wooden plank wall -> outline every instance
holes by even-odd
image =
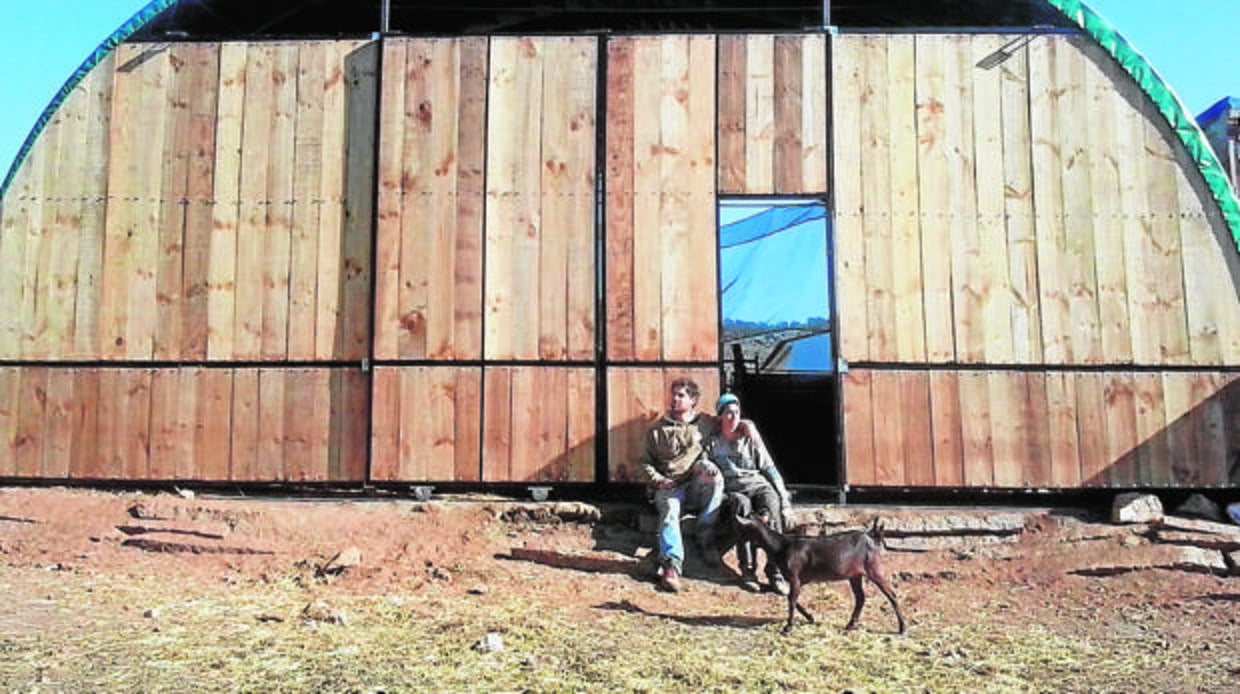
[[[954,487],[1225,486],[1236,433],[1230,420],[1235,374],[1217,369],[1240,362],[1240,306],[1234,253],[1191,162],[1142,92],[1099,48],[1077,36],[1041,35],[1028,40],[985,35],[848,35],[833,38],[835,243],[841,357],[856,365],[844,378],[845,448],[850,485]],[[1003,49],[1012,55],[991,70],[977,65]],[[896,412],[874,405],[898,399],[904,405]]]
[[[0,219],[0,297],[0,358],[13,359],[42,356],[69,359],[86,358],[96,354],[99,296],[99,274],[103,249],[103,221],[107,200],[106,149],[112,109],[111,77],[116,59],[115,53],[82,80],[51,119],[6,193]]]
[[[22,308],[0,317],[0,358],[32,360],[200,361],[361,359],[369,350],[369,281],[376,52],[362,42],[300,42],[259,44],[124,44],[82,81],[45,130],[6,199],[0,257],[12,271],[0,285],[0,304]]]
[[[449,481],[478,481],[481,477],[481,449],[482,369],[474,367],[435,366],[431,367],[381,367],[374,370],[374,402],[371,438],[371,479],[378,481],[407,481],[426,480]]]
[[[608,480],[615,482],[645,482],[645,476],[639,464],[646,431],[667,409],[670,383],[679,378],[688,377],[697,382],[701,390],[699,408],[709,411],[720,392],[719,369],[713,368],[618,367],[607,370]]]
[[[1222,487],[1240,484],[1233,458],[1240,449],[1240,374],[1229,372],[1141,372],[1125,371],[1031,372],[1007,370],[927,371],[856,369],[843,376],[846,459],[849,483],[854,486],[930,487],[976,487],[1022,489],[1097,487]],[[901,408],[880,407],[899,398]]]
[[[484,151],[488,45],[486,39],[391,39],[384,41],[378,185],[377,277],[374,350],[377,359],[479,359],[482,355],[482,248]]]
[[[595,121],[598,41],[593,37],[561,38],[496,38],[491,41],[487,134],[484,352],[487,359],[537,359],[543,361],[578,361],[593,359],[595,336]]]
[[[718,361],[718,331],[715,166],[716,57],[714,36],[615,37],[608,44],[607,94],[606,309],[606,356],[611,361]]]
[[[0,367],[0,477],[91,480],[140,480],[361,482],[364,478],[368,411],[366,377],[357,368],[241,368],[217,367],[146,368],[69,367]]]
[[[823,194],[827,192],[826,36],[820,35],[725,35],[718,38],[718,187],[721,194],[769,194],[790,195]]]
[[[1185,173],[1195,171],[1140,90],[1083,38],[1043,34],[1016,48],[1010,58],[988,71],[976,65],[1014,39],[987,35],[843,35],[833,40],[837,268],[841,355],[850,361],[1057,365],[1129,363],[1151,366],[1212,366],[1240,363],[1240,299],[1235,291],[1207,292],[1206,285],[1236,287],[1227,248],[1217,237],[1208,196]]]

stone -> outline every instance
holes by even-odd
[[[1175,509],[1174,513],[1178,515],[1198,518],[1211,521],[1220,522],[1224,520],[1223,513],[1218,505],[1200,493],[1194,493]]]
[[[1138,492],[1130,492],[1117,495],[1113,501],[1111,519],[1113,523],[1154,523],[1160,521],[1164,516],[1162,504],[1157,496],[1150,494]]]
[[[474,645],[474,650],[485,653],[500,652],[504,652],[504,643],[500,634],[493,632],[489,632],[481,640]]]
[[[302,619],[306,622],[328,623],[346,625],[347,620],[343,613],[336,609],[324,600],[317,600],[306,605],[302,612]]]

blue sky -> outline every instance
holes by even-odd
[[[149,0],[0,0],[0,89],[0,177],[6,171],[36,119],[65,80],[101,41],[145,5]],[[1110,20],[1172,86],[1192,114],[1200,113],[1224,96],[1240,96],[1240,43],[1236,33],[1240,25],[1240,0],[1087,0],[1089,4]]]

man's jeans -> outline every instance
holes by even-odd
[[[723,497],[723,477],[711,462],[703,460],[698,463],[697,473],[675,487],[655,490],[653,501],[660,520],[659,533],[659,568],[670,566],[681,572],[685,554],[680,522],[682,512],[698,512],[696,531],[699,546],[707,553],[712,552],[715,527]]]

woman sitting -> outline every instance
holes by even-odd
[[[730,505],[737,516],[760,519],[768,528],[781,533],[791,516],[792,507],[791,500],[782,478],[752,421],[743,426],[739,398],[732,393],[726,393],[717,400],[716,409],[719,419],[719,430],[707,443],[707,453],[724,477],[725,504]],[[761,589],[757,581],[755,549],[748,541],[738,541],[736,548],[742,587],[755,592]],[[767,561],[765,569],[771,590],[781,595],[787,595],[789,584],[772,562]]]

